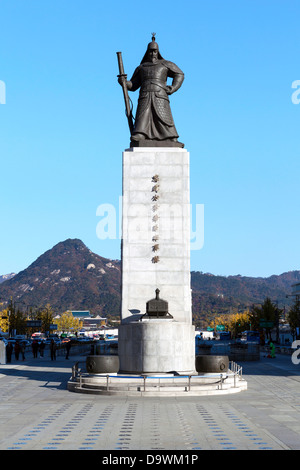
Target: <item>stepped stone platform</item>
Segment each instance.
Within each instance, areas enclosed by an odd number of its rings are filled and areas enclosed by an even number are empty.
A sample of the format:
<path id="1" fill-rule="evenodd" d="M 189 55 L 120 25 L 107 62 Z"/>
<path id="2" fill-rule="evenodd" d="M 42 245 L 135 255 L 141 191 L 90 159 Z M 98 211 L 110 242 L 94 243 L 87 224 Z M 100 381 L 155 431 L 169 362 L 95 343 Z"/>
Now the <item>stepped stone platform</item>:
<path id="1" fill-rule="evenodd" d="M 116 373 L 106 374 L 90 374 L 77 370 L 76 373 L 73 372 L 67 386 L 68 390 L 74 392 L 90 394 L 108 395 L 161 397 L 166 396 L 185 396 L 220 395 L 224 394 L 237 393 L 247 389 L 247 382 L 242 378 L 241 369 L 235 364 L 235 370 L 229 370 L 223 373 L 207 373 L 199 375 L 185 375 L 187 376 L 173 374 L 133 375 L 125 375 Z"/>

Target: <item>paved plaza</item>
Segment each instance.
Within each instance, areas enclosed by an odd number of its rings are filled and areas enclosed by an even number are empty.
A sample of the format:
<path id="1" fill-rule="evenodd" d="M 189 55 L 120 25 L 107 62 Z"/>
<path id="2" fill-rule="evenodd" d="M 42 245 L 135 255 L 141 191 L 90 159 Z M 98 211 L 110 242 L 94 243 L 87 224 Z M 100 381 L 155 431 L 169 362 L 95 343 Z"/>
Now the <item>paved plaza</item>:
<path id="1" fill-rule="evenodd" d="M 154 452 L 173 451 L 191 451 L 195 453 L 202 450 L 277 450 L 300 449 L 300 365 L 293 365 L 290 356 L 279 355 L 274 359 L 265 358 L 263 353 L 260 361 L 239 363 L 243 366 L 243 375 L 248 384 L 248 390 L 229 395 L 192 397 L 129 397 L 89 395 L 67 391 L 67 382 L 71 375 L 71 368 L 76 360 L 84 361 L 84 357 L 72 356 L 67 360 L 61 355 L 54 362 L 48 357 L 34 359 L 30 356 L 24 361 L 14 361 L 10 364 L 0 365 L 0 450 L 87 450 L 132 451 L 145 450 Z"/>

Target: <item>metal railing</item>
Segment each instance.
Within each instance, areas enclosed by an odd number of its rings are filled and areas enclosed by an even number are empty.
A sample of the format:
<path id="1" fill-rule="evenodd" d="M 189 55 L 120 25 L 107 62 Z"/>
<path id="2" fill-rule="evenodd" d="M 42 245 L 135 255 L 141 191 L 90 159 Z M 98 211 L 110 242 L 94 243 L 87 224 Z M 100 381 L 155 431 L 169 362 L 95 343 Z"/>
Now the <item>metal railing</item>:
<path id="1" fill-rule="evenodd" d="M 168 386 L 168 380 L 173 381 L 173 387 L 182 387 L 186 392 L 190 392 L 193 386 L 204 386 L 211 385 L 216 386 L 216 389 L 223 390 L 225 380 L 230 377 L 233 377 L 233 387 L 236 388 L 238 381 L 242 380 L 242 367 L 233 361 L 230 361 L 228 372 L 224 373 L 214 373 L 207 375 L 180 375 L 160 376 L 143 374 L 134 376 L 126 375 L 94 374 L 98 377 L 105 379 L 100 385 L 102 389 L 105 387 L 106 391 L 114 388 L 113 382 L 117 383 L 121 386 L 126 386 L 131 389 L 134 387 L 137 391 L 144 392 L 148 389 L 153 390 L 154 385 L 159 390 Z M 83 381 L 86 375 L 79 366 L 79 362 L 76 362 L 72 368 L 72 382 L 78 382 L 78 388 L 85 388 Z M 98 389 L 99 387 L 99 383 L 97 383 Z"/>
<path id="2" fill-rule="evenodd" d="M 230 369 L 233 374 L 234 380 L 234 387 L 236 387 L 236 380 L 242 380 L 242 367 L 237 364 L 236 362 L 232 361 L 230 361 L 229 366 Z"/>

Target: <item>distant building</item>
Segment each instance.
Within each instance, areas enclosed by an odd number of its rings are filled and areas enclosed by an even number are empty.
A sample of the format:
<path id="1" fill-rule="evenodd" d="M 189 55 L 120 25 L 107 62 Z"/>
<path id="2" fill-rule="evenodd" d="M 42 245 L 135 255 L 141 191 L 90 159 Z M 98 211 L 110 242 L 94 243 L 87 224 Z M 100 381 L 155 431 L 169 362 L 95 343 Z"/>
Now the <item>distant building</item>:
<path id="1" fill-rule="evenodd" d="M 87 318 L 91 317 L 90 312 L 91 311 L 68 311 L 71 312 L 74 317 L 79 319 L 82 320 L 85 318 Z"/>
<path id="2" fill-rule="evenodd" d="M 98 316 L 95 317 L 91 316 L 90 311 L 70 311 L 74 317 L 74 318 L 78 318 L 83 324 L 83 328 L 87 330 L 97 330 L 103 326 L 106 326 L 107 319 L 102 317 Z"/>
<path id="3" fill-rule="evenodd" d="M 300 283 L 297 283 L 292 285 L 292 294 L 290 295 L 295 296 L 296 296 L 296 300 L 299 300 L 300 292 Z"/>

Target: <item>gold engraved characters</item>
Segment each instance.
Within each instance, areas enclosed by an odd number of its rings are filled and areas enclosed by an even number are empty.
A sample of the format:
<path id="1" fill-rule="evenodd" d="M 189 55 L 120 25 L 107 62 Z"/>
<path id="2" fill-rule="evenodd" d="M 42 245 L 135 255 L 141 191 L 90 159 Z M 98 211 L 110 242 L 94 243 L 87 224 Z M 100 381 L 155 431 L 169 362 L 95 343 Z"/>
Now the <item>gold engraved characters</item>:
<path id="1" fill-rule="evenodd" d="M 159 205 L 158 203 L 159 199 L 159 193 L 160 185 L 158 184 L 159 180 L 159 176 L 157 174 L 152 177 L 152 183 L 156 183 L 152 188 L 152 192 L 156 193 L 152 196 L 151 200 L 155 203 L 152 206 L 152 211 L 154 214 L 153 218 L 152 216 L 152 222 L 155 224 L 151 227 L 153 232 L 157 232 L 159 231 L 159 213 L 158 215 Z M 152 247 L 153 254 L 159 251 L 159 243 L 155 243 L 159 241 L 159 234 L 157 233 L 152 237 L 152 242 L 154 242 L 154 245 Z M 156 255 L 152 257 L 152 263 L 158 263 L 160 260 L 158 255 L 156 253 Z"/>

